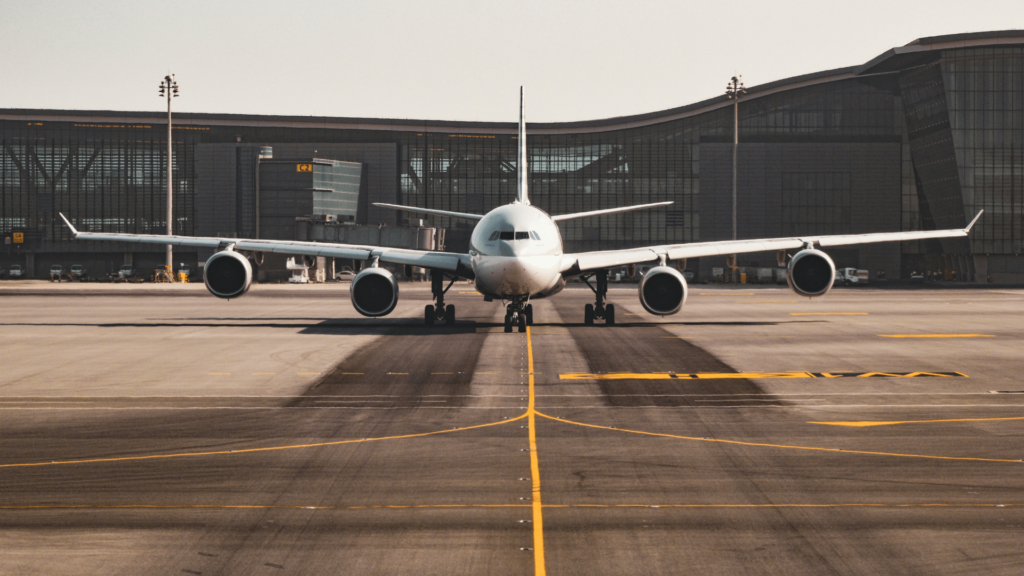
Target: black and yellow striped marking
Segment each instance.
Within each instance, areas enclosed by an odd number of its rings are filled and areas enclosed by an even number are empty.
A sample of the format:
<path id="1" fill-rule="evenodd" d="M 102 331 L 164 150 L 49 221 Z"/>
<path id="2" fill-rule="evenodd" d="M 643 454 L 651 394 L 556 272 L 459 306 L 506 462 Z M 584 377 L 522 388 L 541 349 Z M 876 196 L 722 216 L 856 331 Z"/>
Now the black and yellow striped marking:
<path id="1" fill-rule="evenodd" d="M 559 378 L 565 380 L 666 380 L 673 379 L 692 380 L 715 379 L 799 379 L 822 378 L 879 378 L 958 377 L 967 378 L 966 374 L 958 372 L 804 372 L 755 372 L 679 374 L 670 373 L 607 373 L 603 374 L 585 373 L 572 373 L 560 374 Z"/>

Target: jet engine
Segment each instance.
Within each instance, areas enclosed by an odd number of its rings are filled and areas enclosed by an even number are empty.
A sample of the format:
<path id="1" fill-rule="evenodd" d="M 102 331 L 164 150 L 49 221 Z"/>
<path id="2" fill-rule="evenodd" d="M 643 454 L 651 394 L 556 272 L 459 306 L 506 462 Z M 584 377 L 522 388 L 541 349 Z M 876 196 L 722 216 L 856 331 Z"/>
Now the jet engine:
<path id="1" fill-rule="evenodd" d="M 393 275 L 387 269 L 375 267 L 365 269 L 355 276 L 351 283 L 350 290 L 351 301 L 356 311 L 365 316 L 373 317 L 384 316 L 393 311 L 397 304 L 399 295 L 399 286 Z"/>
<path id="2" fill-rule="evenodd" d="M 794 255 L 788 264 L 787 271 L 787 281 L 790 287 L 799 295 L 811 297 L 821 296 L 827 293 L 833 285 L 836 273 L 834 264 L 830 257 L 822 251 L 814 249 L 805 249 Z"/>
<path id="3" fill-rule="evenodd" d="M 686 300 L 688 291 L 687 284 L 682 274 L 674 268 L 666 266 L 658 266 L 649 270 L 642 278 L 638 286 L 640 301 L 643 307 L 652 314 L 659 315 L 670 315 L 678 312 Z"/>
<path id="4" fill-rule="evenodd" d="M 234 251 L 226 250 L 215 254 L 208 259 L 204 268 L 204 281 L 210 293 L 217 297 L 229 299 L 241 296 L 250 288 L 252 279 L 252 268 L 247 258 Z"/>

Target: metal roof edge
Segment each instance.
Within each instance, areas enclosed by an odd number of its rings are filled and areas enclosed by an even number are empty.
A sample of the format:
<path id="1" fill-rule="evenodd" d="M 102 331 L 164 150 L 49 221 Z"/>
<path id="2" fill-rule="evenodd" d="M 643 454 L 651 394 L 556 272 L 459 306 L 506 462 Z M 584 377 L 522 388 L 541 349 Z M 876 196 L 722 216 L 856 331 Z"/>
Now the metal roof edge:
<path id="1" fill-rule="evenodd" d="M 492 122 L 297 116 L 285 116 L 181 112 L 175 114 L 175 124 L 179 126 L 212 126 L 248 128 L 278 128 L 387 131 L 493 135 L 498 134 L 515 135 L 518 127 L 515 122 Z M 865 64 L 791 77 L 748 88 L 747 98 L 752 99 L 824 83 L 840 81 L 867 75 L 895 57 L 948 49 L 997 45 L 1024 45 L 1024 30 L 998 31 L 960 34 L 921 38 L 904 46 L 890 49 Z M 529 124 L 531 134 L 542 135 L 599 133 L 636 128 L 687 118 L 729 106 L 731 102 L 723 95 L 676 108 L 641 114 L 593 120 Z M 130 124 L 143 122 L 158 125 L 167 123 L 162 112 L 137 112 L 10 109 L 0 109 L 0 120 Z"/>

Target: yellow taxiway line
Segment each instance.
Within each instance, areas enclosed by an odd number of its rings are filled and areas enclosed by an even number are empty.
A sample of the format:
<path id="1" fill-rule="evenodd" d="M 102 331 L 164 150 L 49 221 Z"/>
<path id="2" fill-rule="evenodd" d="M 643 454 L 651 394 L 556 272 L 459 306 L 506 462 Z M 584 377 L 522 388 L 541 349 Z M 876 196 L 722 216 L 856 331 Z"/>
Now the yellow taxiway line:
<path id="1" fill-rule="evenodd" d="M 535 570 L 535 576 L 546 576 L 546 571 L 544 549 L 542 503 L 538 453 L 537 448 L 535 418 L 537 414 L 535 403 L 535 391 L 534 358 L 532 347 L 531 327 L 527 326 L 527 341 L 529 384 L 529 395 L 527 415 L 528 421 L 532 486 L 532 516 Z"/>
<path id="2" fill-rule="evenodd" d="M 814 424 L 853 427 L 866 427 L 908 424 L 945 423 L 956 422 L 981 422 L 1004 421 L 1024 420 L 1024 417 L 995 417 L 991 418 L 944 419 L 928 420 L 887 421 L 812 421 L 807 423 Z"/>
<path id="3" fill-rule="evenodd" d="M 187 509 L 226 510 L 252 509 L 259 510 L 296 510 L 329 511 L 436 509 L 464 509 L 529 508 L 531 504 L 411 504 L 399 505 L 377 504 L 340 506 L 308 505 L 185 504 L 53 504 L 31 505 L 0 505 L 0 510 L 47 510 L 64 509 L 87 510 L 164 510 Z M 927 502 L 922 503 L 853 503 L 775 503 L 761 504 L 739 503 L 710 503 L 640 504 L 636 503 L 620 504 L 589 503 L 585 504 L 546 504 L 543 508 L 558 509 L 580 508 L 599 509 L 641 508 L 652 509 L 688 509 L 727 508 L 731 509 L 796 508 L 1017 508 L 1024 507 L 1024 502 L 996 503 L 992 502 L 974 503 Z"/>
<path id="4" fill-rule="evenodd" d="M 0 464 L 0 468 L 16 468 L 63 465 L 118 462 L 165 459 L 221 455 L 237 455 L 251 453 L 303 449 L 390 440 L 406 439 L 453 433 L 468 430 L 501 425 L 520 420 L 527 417 L 526 413 L 504 420 L 482 424 L 420 433 L 370 438 L 353 439 L 304 444 L 272 446 L 267 447 L 197 452 L 188 452 L 165 454 L 135 456 L 79 459 L 6 464 Z"/>
<path id="5" fill-rule="evenodd" d="M 1006 463 L 1023 464 L 1024 460 L 1018 459 L 1009 459 L 913 454 L 818 447 L 810 446 L 776 444 L 700 437 L 694 437 L 662 433 L 635 430 L 592 424 L 564 419 L 537 412 L 539 416 L 555 421 L 584 427 L 649 436 L 715 443 L 754 447 L 835 453 L 921 459 L 955 461 L 964 461 L 994 463 Z"/>

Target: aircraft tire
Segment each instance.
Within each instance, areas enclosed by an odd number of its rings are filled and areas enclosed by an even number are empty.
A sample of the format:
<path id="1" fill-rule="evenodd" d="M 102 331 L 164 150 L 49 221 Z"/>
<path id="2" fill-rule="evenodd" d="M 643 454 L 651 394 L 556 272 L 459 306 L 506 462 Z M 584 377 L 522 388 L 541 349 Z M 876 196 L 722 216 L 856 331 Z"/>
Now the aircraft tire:
<path id="1" fill-rule="evenodd" d="M 527 321 L 527 325 L 533 326 L 533 309 L 532 304 L 528 304 L 525 308 L 525 312 Z"/>
<path id="2" fill-rule="evenodd" d="M 520 314 L 518 320 L 518 332 L 523 333 L 527 332 L 527 318 L 525 314 Z"/>
<path id="3" fill-rule="evenodd" d="M 450 325 L 454 325 L 456 321 L 456 310 L 454 305 L 447 305 L 445 312 L 445 320 L 446 324 Z"/>
<path id="4" fill-rule="evenodd" d="M 504 332 L 508 333 L 512 332 L 512 330 L 511 315 L 507 314 L 506 314 L 504 322 Z"/>
<path id="5" fill-rule="evenodd" d="M 594 306 L 591 304 L 587 304 L 585 307 L 584 322 L 587 325 L 594 325 Z"/>
<path id="6" fill-rule="evenodd" d="M 434 306 L 427 304 L 425 308 L 424 316 L 425 324 L 429 326 L 434 324 L 435 319 Z"/>
<path id="7" fill-rule="evenodd" d="M 605 319 L 606 325 L 615 325 L 615 308 L 613 304 L 607 304 L 605 314 Z"/>

